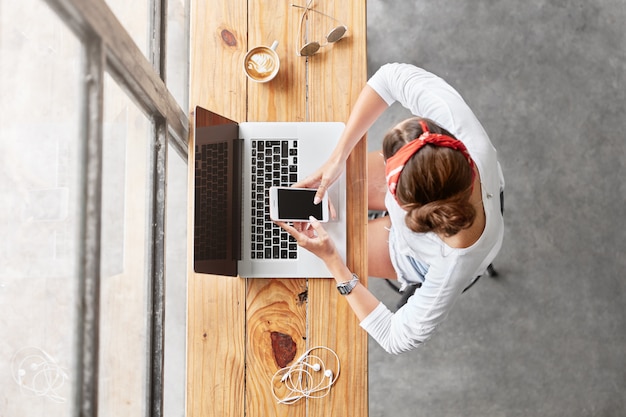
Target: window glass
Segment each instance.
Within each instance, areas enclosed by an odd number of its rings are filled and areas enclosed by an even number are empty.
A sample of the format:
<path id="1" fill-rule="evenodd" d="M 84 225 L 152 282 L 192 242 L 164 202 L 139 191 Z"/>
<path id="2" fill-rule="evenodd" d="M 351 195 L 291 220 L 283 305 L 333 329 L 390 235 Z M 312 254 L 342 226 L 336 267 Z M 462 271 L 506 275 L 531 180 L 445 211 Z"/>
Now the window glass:
<path id="1" fill-rule="evenodd" d="M 78 81 L 82 70 L 82 47 L 80 42 L 59 18 L 40 0 L 0 0 L 0 150 L 0 237 L 0 307 L 0 416 L 18 416 L 31 417 L 44 415 L 65 416 L 75 415 L 74 402 L 79 372 L 76 367 L 78 308 L 79 302 L 77 278 L 80 186 L 80 139 L 81 89 Z"/>
<path id="2" fill-rule="evenodd" d="M 167 87 L 187 115 L 189 111 L 188 99 L 189 67 L 189 0 L 168 0 L 167 27 L 167 44 L 166 55 L 167 59 L 166 74 Z"/>
<path id="3" fill-rule="evenodd" d="M 151 298 L 147 266 L 150 246 L 149 231 L 151 179 L 148 174 L 149 146 L 153 131 L 151 122 L 107 73 L 104 84 L 103 165 L 102 202 L 101 279 L 99 389 L 99 415 L 110 416 L 135 416 L 144 415 L 147 408 L 149 348 L 148 306 Z"/>
<path id="4" fill-rule="evenodd" d="M 187 162 L 170 146 L 168 150 L 166 215 L 166 282 L 164 366 L 164 415 L 183 417 L 185 413 L 186 354 L 186 317 L 187 279 L 186 269 L 187 261 L 187 217 L 188 169 Z M 167 54 L 166 81 L 168 88 L 183 110 L 188 114 L 189 18 L 189 0 L 169 0 L 167 18 Z"/>
<path id="5" fill-rule="evenodd" d="M 166 231 L 166 304 L 165 320 L 164 411 L 164 416 L 184 416 L 186 363 L 186 316 L 187 278 L 186 270 L 187 260 L 187 178 L 188 174 L 187 161 L 182 159 L 170 145 L 168 155 Z"/>
<path id="6" fill-rule="evenodd" d="M 150 30 L 151 20 L 150 6 L 151 2 L 148 0 L 135 0 L 131 1 L 125 0 L 106 0 L 107 4 L 130 35 L 140 50 L 149 58 L 150 54 L 149 34 Z"/>

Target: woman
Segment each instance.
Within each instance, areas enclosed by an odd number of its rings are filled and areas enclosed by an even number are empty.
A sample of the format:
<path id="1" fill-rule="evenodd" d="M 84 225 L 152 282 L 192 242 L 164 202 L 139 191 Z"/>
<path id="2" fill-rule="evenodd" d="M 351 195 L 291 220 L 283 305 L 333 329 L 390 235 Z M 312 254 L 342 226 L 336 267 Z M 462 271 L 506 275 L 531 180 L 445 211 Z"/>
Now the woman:
<path id="1" fill-rule="evenodd" d="M 459 295 L 483 273 L 499 251 L 504 234 L 499 195 L 504 185 L 495 150 L 482 126 L 458 93 L 442 79 L 424 70 L 408 64 L 387 64 L 376 72 L 359 95 L 339 142 L 328 161 L 316 172 L 297 185 L 318 189 L 316 203 L 341 173 L 342 167 L 352 149 L 380 115 L 394 102 L 398 101 L 415 115 L 392 128 L 384 138 L 382 155 L 377 151 L 368 155 L 368 209 L 373 210 L 386 210 L 389 215 L 370 221 L 368 228 L 368 259 L 370 276 L 396 279 L 404 286 L 421 283 L 420 287 L 395 314 L 381 304 L 346 266 L 323 228 L 316 219 L 311 219 L 310 225 L 280 223 L 300 244 L 323 260 L 366 331 L 389 353 L 399 353 L 415 348 L 425 341 L 445 318 Z"/>

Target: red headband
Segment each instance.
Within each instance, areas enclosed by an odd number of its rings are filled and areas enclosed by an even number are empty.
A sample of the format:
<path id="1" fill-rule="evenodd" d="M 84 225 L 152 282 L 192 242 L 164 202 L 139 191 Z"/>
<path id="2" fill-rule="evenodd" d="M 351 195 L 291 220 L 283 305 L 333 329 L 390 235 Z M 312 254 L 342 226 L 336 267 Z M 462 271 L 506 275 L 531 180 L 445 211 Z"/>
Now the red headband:
<path id="1" fill-rule="evenodd" d="M 399 178 L 405 165 L 412 156 L 427 144 L 432 144 L 438 146 L 447 147 L 462 152 L 468 161 L 472 170 L 472 184 L 475 175 L 474 168 L 474 163 L 465 146 L 461 141 L 446 135 L 430 132 L 426 123 L 422 119 L 419 122 L 422 128 L 423 132 L 418 138 L 402 146 L 394 155 L 387 159 L 386 164 L 386 178 L 389 189 L 392 195 L 396 198 L 396 189 Z"/>

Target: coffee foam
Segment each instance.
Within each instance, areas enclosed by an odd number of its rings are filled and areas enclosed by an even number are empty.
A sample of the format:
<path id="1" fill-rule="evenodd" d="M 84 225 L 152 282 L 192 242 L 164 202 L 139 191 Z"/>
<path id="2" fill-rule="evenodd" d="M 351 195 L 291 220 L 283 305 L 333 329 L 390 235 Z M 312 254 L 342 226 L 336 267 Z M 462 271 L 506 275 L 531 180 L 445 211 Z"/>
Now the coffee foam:
<path id="1" fill-rule="evenodd" d="M 252 54 L 248 59 L 246 65 L 248 73 L 250 76 L 256 79 L 263 79 L 271 76 L 277 67 L 277 63 L 273 55 L 269 51 L 261 50 L 257 52 Z"/>

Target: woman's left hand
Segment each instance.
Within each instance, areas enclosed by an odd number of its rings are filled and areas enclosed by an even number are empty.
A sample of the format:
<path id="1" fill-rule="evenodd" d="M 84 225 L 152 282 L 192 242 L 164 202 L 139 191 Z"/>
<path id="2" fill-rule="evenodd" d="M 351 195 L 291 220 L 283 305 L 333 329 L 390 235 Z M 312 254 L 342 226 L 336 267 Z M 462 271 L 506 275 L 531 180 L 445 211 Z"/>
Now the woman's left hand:
<path id="1" fill-rule="evenodd" d="M 310 217 L 310 223 L 307 224 L 299 223 L 297 228 L 290 225 L 284 222 L 276 221 L 275 223 L 285 230 L 296 239 L 298 245 L 314 254 L 327 263 L 332 259 L 338 255 L 335 245 L 333 241 L 317 219 Z"/>

